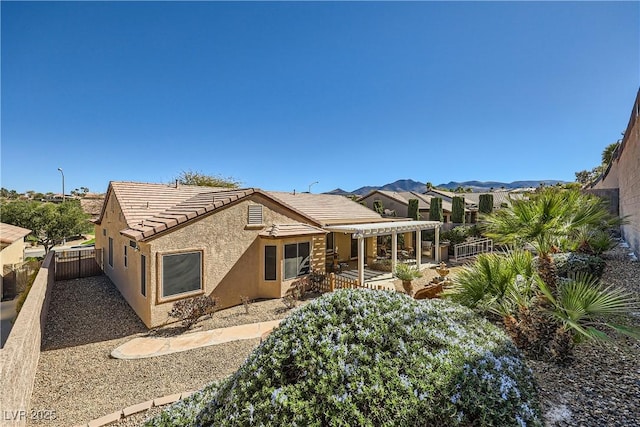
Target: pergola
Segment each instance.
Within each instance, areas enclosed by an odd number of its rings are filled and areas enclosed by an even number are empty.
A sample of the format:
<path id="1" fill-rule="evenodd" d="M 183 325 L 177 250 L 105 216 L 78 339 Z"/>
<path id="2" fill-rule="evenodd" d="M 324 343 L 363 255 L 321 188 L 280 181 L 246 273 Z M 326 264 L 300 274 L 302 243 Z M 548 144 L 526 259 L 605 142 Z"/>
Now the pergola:
<path id="1" fill-rule="evenodd" d="M 418 232 L 424 230 L 431 229 L 435 229 L 435 236 L 434 249 L 436 263 L 440 261 L 439 240 L 439 230 L 442 223 L 438 221 L 420 221 L 406 220 L 404 221 L 394 221 L 375 223 L 333 225 L 325 226 L 324 229 L 331 232 L 351 233 L 353 237 L 358 239 L 358 281 L 361 285 L 364 281 L 364 271 L 365 251 L 364 239 L 368 237 L 375 237 L 383 235 L 392 235 L 392 271 L 395 271 L 397 263 L 397 233 Z M 416 239 L 416 261 L 418 268 L 421 264 L 421 257 L 422 253 L 421 244 L 421 237 L 418 235 Z"/>

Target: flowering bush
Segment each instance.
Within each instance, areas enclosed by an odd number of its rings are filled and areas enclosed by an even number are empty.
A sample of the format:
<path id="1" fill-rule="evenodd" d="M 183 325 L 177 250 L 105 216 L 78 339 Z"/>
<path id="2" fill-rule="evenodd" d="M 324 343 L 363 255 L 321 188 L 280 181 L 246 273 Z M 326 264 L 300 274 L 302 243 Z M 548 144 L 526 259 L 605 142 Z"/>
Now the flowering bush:
<path id="1" fill-rule="evenodd" d="M 436 425 L 541 426 L 536 392 L 530 370 L 522 363 L 519 352 L 503 332 L 467 308 L 442 300 L 414 300 L 402 294 L 388 291 L 341 290 L 323 296 L 296 310 L 254 351 L 236 373 L 222 382 L 207 402 L 192 401 L 170 411 L 180 415 L 180 425 L 312 425 L 348 425 L 388 426 Z M 151 426 L 170 425 L 173 414 L 163 414 L 147 424 Z M 184 414 L 197 414 L 188 421 Z"/>
<path id="2" fill-rule="evenodd" d="M 598 278 L 601 277 L 605 267 L 605 261 L 601 258 L 597 256 L 581 253 L 560 253 L 556 254 L 552 254 L 552 258 L 556 269 L 556 274 L 560 277 L 571 277 L 580 274 L 589 274 Z"/>

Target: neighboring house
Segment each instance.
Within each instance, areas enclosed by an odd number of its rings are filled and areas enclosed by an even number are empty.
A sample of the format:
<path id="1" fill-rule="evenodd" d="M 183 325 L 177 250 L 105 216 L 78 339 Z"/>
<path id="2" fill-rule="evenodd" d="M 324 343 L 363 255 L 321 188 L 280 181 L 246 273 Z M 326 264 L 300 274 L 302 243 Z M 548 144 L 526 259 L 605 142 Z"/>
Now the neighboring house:
<path id="1" fill-rule="evenodd" d="M 497 210 L 503 207 L 511 205 L 512 196 L 510 191 L 502 190 L 497 190 L 492 192 L 464 193 L 459 193 L 460 196 L 464 197 L 467 201 L 471 202 L 473 207 L 476 208 L 479 206 L 480 196 L 483 194 L 489 194 L 493 196 L 493 209 Z M 520 194 L 514 194 L 514 198 L 521 198 Z"/>
<path id="2" fill-rule="evenodd" d="M 3 289 L 4 275 L 13 270 L 13 265 L 22 263 L 24 260 L 24 250 L 25 246 L 24 238 L 31 233 L 31 230 L 4 223 L 0 223 L 0 265 L 1 269 L 0 282 L 0 291 Z"/>
<path id="3" fill-rule="evenodd" d="M 111 279 L 134 310 L 148 327 L 158 326 L 168 320 L 167 314 L 176 300 L 204 294 L 219 298 L 219 308 L 239 305 L 243 296 L 250 298 L 282 298 L 300 278 L 314 271 L 325 273 L 334 260 L 358 259 L 359 277 L 363 280 L 364 259 L 376 255 L 376 237 L 383 234 L 414 233 L 427 229 L 439 229 L 440 222 L 416 221 L 398 221 L 386 218 L 343 196 L 320 194 L 272 192 L 252 188 L 242 189 L 227 189 L 178 185 L 111 182 L 99 218 L 95 221 L 96 248 L 102 250 L 103 257 L 101 261 L 105 274 Z"/>
<path id="4" fill-rule="evenodd" d="M 87 193 L 84 197 L 80 198 L 80 202 L 83 212 L 90 215 L 90 220 L 94 221 L 98 219 L 102 210 L 102 206 L 104 202 L 105 195 L 96 193 Z"/>
<path id="5" fill-rule="evenodd" d="M 465 204 L 465 223 L 476 223 L 477 221 L 478 208 L 477 203 L 470 199 L 466 198 L 463 193 L 458 193 L 431 188 L 422 194 L 432 197 L 440 197 L 443 201 L 443 211 L 444 209 L 444 201 L 451 205 L 453 197 L 463 197 Z"/>
<path id="6" fill-rule="evenodd" d="M 613 159 L 605 172 L 587 191 L 607 198 L 616 204 L 619 215 L 626 219 L 626 223 L 620 227 L 624 237 L 636 254 L 640 256 L 640 118 L 640 89 L 635 100 L 627 127 L 620 145 L 614 154 Z"/>
<path id="7" fill-rule="evenodd" d="M 393 211 L 397 217 L 402 217 L 406 218 L 409 216 L 408 211 L 409 199 L 417 199 L 419 204 L 419 209 L 420 219 L 428 219 L 432 196 L 415 192 L 400 192 L 380 190 L 373 190 L 368 194 L 359 198 L 357 201 L 364 204 L 371 209 L 375 211 L 374 202 L 379 201 L 382 205 L 384 210 Z M 444 223 L 450 222 L 451 212 L 451 203 L 443 199 L 442 205 L 443 211 Z"/>

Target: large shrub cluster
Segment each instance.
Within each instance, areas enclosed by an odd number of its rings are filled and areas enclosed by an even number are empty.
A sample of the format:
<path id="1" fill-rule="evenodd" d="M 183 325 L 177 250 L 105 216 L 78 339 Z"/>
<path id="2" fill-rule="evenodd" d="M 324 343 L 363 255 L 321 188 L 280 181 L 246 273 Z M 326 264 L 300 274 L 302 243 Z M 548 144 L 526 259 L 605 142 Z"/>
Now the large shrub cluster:
<path id="1" fill-rule="evenodd" d="M 560 253 L 551 255 L 555 265 L 557 276 L 566 278 L 571 277 L 581 274 L 589 274 L 595 277 L 601 277 L 603 273 L 606 264 L 604 260 L 598 256 L 581 253 Z"/>
<path id="2" fill-rule="evenodd" d="M 341 290 L 317 299 L 293 313 L 251 355 L 237 372 L 219 385 L 214 385 L 149 422 L 150 426 L 174 425 L 171 420 L 179 420 L 180 425 L 292 425 L 317 426 L 332 425 L 353 426 L 415 425 L 480 426 L 541 426 L 536 392 L 530 370 L 522 363 L 519 352 L 503 332 L 468 309 L 450 302 L 438 300 L 416 301 L 402 294 L 383 291 Z"/>

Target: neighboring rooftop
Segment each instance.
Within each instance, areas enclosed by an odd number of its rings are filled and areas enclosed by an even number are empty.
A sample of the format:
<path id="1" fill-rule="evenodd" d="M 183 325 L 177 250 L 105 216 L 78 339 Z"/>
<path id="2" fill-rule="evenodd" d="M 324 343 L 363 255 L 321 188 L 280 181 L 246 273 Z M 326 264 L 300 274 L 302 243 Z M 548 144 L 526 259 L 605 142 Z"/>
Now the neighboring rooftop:
<path id="1" fill-rule="evenodd" d="M 296 211 L 310 218 L 318 224 L 323 226 L 333 224 L 356 223 L 381 222 L 385 220 L 379 214 L 364 206 L 344 196 L 324 194 L 295 193 L 266 191 L 266 194 L 274 199 Z"/>
<path id="2" fill-rule="evenodd" d="M 31 230 L 9 224 L 4 223 L 0 223 L 0 242 L 3 247 L 11 244 L 18 240 L 22 239 L 31 233 Z"/>

